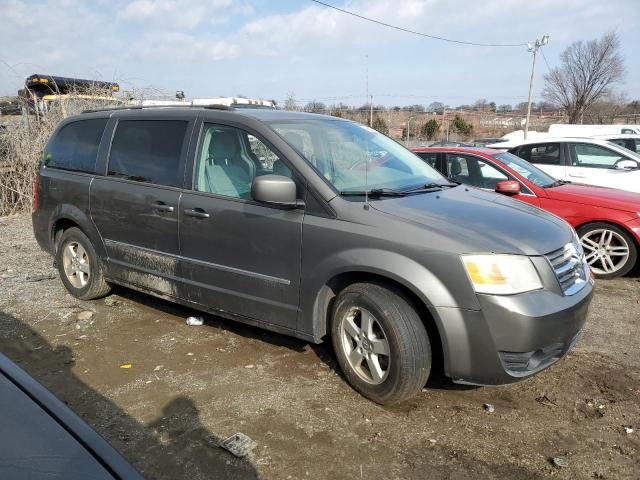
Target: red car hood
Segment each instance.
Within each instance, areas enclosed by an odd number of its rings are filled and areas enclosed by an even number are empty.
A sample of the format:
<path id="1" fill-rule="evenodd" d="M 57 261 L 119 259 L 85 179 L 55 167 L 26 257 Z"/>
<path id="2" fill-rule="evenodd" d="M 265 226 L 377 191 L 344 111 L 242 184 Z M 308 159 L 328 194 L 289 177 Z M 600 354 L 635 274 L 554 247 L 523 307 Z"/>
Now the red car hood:
<path id="1" fill-rule="evenodd" d="M 640 194 L 611 188 L 593 186 L 578 184 L 566 184 L 556 187 L 546 188 L 545 192 L 550 198 L 555 200 L 572 202 L 587 205 L 591 205 L 631 212 L 640 212 Z"/>

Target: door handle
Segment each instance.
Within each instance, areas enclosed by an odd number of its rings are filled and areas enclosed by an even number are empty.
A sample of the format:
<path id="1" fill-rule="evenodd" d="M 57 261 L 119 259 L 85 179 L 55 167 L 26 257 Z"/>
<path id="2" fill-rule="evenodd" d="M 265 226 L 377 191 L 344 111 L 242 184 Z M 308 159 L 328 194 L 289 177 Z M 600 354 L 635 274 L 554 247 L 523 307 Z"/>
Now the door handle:
<path id="1" fill-rule="evenodd" d="M 156 202 L 152 204 L 153 208 L 159 211 L 166 212 L 172 212 L 174 211 L 174 207 L 170 205 L 168 205 L 162 202 Z"/>
<path id="2" fill-rule="evenodd" d="M 576 178 L 584 178 L 585 176 L 585 174 L 583 173 L 569 173 L 569 176 Z"/>
<path id="3" fill-rule="evenodd" d="M 195 208 L 193 209 L 185 209 L 184 211 L 184 215 L 196 218 L 209 218 L 210 214 L 200 208 Z"/>

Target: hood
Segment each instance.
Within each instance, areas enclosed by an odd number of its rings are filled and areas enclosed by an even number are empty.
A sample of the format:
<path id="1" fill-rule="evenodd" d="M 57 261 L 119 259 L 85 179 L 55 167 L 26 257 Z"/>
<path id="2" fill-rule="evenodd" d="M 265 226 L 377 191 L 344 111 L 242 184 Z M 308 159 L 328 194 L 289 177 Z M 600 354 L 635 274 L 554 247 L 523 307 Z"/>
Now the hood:
<path id="1" fill-rule="evenodd" d="M 560 248 L 573 240 L 573 230 L 564 220 L 540 209 L 502 195 L 473 188 L 466 188 L 461 186 L 437 192 L 417 194 L 371 202 L 371 206 L 379 211 L 419 225 L 430 232 L 429 239 L 457 253 L 483 253 L 487 252 L 513 254 L 542 255 Z"/>
<path id="2" fill-rule="evenodd" d="M 577 184 L 572 183 L 544 189 L 545 192 L 550 199 L 608 208 L 635 213 L 640 211 L 640 194 L 611 188 Z"/>

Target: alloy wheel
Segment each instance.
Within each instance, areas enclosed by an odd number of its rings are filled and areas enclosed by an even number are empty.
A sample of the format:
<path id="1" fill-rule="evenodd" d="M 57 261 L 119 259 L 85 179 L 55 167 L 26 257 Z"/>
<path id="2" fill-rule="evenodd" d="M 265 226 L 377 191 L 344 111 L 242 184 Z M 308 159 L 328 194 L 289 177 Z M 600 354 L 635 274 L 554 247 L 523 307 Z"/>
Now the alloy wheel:
<path id="1" fill-rule="evenodd" d="M 359 307 L 355 307 L 350 309 L 342 319 L 340 330 L 340 340 L 349 365 L 361 379 L 368 383 L 376 385 L 384 382 L 388 375 L 391 361 L 389 343 L 386 335 L 381 325 L 370 311 Z"/>
<path id="2" fill-rule="evenodd" d="M 629 259 L 630 251 L 629 245 L 626 239 L 621 235 L 613 230 L 603 229 L 597 229 L 588 232 L 583 235 L 581 239 L 581 243 L 585 251 L 586 260 L 594 273 L 603 275 L 612 274 L 623 268 Z"/>
<path id="3" fill-rule="evenodd" d="M 63 267 L 66 277 L 73 287 L 79 289 L 83 288 L 88 284 L 90 275 L 90 263 L 89 258 L 85 249 L 79 242 L 70 242 L 65 245 L 63 252 Z"/>

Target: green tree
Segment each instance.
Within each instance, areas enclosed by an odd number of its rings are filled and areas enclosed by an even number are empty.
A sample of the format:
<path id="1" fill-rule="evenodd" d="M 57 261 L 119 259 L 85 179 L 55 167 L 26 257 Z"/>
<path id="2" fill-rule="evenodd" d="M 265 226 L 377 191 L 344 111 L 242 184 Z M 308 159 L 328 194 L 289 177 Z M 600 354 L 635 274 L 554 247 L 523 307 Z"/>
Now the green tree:
<path id="1" fill-rule="evenodd" d="M 434 119 L 430 119 L 421 126 L 420 133 L 422 137 L 428 140 L 433 140 L 436 136 L 440 128 L 440 124 Z"/>
<path id="2" fill-rule="evenodd" d="M 389 130 L 388 126 L 385 120 L 381 116 L 377 115 L 376 115 L 373 120 L 372 127 L 374 129 L 381 133 L 386 134 L 384 135 L 388 134 Z"/>
<path id="3" fill-rule="evenodd" d="M 452 127 L 454 131 L 465 137 L 471 135 L 473 129 L 473 125 L 465 120 L 459 115 L 455 115 L 452 121 Z"/>

